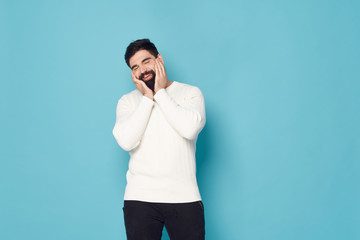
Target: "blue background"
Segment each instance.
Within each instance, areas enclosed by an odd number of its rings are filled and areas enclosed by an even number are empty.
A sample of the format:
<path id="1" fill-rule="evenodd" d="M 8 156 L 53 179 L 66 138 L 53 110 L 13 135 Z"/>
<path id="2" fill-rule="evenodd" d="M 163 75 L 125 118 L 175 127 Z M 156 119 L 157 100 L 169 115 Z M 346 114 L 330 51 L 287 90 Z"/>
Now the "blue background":
<path id="1" fill-rule="evenodd" d="M 207 239 L 275 240 L 320 239 L 360 239 L 360 163 L 360 3 L 356 1 L 151 1 L 0 1 L 1 152 L 0 179 L 0 240 L 125 239 L 122 210 L 128 154 L 119 147 L 112 135 L 117 101 L 122 95 L 134 89 L 129 70 L 123 59 L 125 49 L 131 41 L 146 37 L 154 42 L 164 57 L 169 79 L 198 86 L 202 91 L 206 99 L 207 122 L 198 139 L 197 164 L 199 185 L 205 207 Z"/>

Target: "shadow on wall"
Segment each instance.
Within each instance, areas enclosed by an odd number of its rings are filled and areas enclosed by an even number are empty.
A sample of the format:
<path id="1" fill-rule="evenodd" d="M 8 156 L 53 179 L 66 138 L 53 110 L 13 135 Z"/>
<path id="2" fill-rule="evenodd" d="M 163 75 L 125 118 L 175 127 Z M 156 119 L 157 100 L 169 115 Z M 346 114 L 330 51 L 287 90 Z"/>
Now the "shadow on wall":
<path id="1" fill-rule="evenodd" d="M 220 206 L 219 202 L 217 202 L 218 197 L 218 193 L 215 188 L 220 181 L 221 176 L 218 172 L 214 173 L 214 169 L 219 169 L 219 163 L 224 160 L 219 158 L 217 154 L 220 147 L 224 150 L 221 145 L 221 143 L 225 142 L 223 131 L 221 131 L 221 125 L 220 123 L 222 119 L 219 119 L 218 111 L 213 106 L 212 108 L 206 107 L 206 113 L 207 121 L 204 128 L 198 137 L 197 144 L 196 158 L 197 164 L 197 179 L 205 211 L 205 226 L 206 238 L 213 239 L 221 239 L 218 228 L 213 224 L 217 222 L 213 215 L 217 215 L 217 211 L 221 211 L 220 207 L 214 208 L 214 206 Z M 209 107 L 212 103 L 207 103 Z"/>

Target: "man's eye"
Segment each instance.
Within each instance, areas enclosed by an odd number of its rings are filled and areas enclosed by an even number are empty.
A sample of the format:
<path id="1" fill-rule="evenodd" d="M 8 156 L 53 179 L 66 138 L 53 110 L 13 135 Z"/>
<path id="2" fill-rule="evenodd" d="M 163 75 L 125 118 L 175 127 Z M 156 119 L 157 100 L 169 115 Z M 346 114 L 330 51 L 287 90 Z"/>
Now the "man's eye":
<path id="1" fill-rule="evenodd" d="M 132 70 L 136 71 L 138 68 L 139 67 L 134 67 Z"/>
<path id="2" fill-rule="evenodd" d="M 147 64 L 151 61 L 148 60 L 143 63 Z"/>

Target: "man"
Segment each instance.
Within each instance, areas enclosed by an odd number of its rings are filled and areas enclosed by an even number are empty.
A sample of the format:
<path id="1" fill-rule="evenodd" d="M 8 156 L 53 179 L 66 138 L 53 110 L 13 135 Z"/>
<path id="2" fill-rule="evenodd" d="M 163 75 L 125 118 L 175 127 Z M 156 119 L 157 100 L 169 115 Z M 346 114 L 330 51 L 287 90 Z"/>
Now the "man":
<path id="1" fill-rule="evenodd" d="M 182 83 L 168 80 L 163 58 L 158 52 L 154 44 L 147 39 L 141 39 L 133 42 L 128 46 L 125 55 L 125 60 L 131 71 L 132 80 L 137 88 L 121 97 L 118 102 L 116 112 L 116 122 L 113 130 L 113 134 L 118 144 L 130 154 L 129 168 L 126 175 L 127 183 L 124 198 L 124 216 L 127 239 L 132 240 L 148 239 L 153 240 L 160 240 L 164 224 L 169 235 L 172 240 L 192 240 L 205 239 L 205 233 L 204 210 L 196 179 L 196 168 L 195 153 L 197 136 L 204 126 L 206 121 L 204 97 L 198 87 Z"/>

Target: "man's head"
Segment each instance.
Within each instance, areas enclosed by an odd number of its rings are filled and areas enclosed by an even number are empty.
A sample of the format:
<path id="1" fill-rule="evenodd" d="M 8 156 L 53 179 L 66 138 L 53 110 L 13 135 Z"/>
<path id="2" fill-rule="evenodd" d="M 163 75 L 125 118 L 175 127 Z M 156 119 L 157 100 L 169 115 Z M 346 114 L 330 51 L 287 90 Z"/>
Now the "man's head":
<path id="1" fill-rule="evenodd" d="M 135 76 L 137 78 L 145 82 L 150 89 L 154 90 L 155 80 L 155 59 L 160 56 L 161 56 L 158 52 L 154 44 L 148 39 L 141 39 L 133 42 L 128 46 L 125 55 L 125 60 L 128 65 Z"/>

